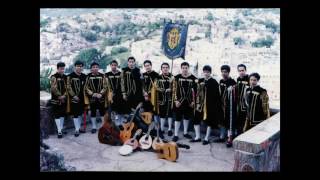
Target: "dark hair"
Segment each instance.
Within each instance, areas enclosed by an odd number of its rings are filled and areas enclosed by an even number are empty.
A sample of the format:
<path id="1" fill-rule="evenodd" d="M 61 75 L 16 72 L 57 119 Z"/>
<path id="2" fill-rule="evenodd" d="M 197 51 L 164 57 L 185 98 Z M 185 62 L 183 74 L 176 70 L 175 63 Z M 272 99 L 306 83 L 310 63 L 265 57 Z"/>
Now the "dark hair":
<path id="1" fill-rule="evenodd" d="M 112 63 L 116 63 L 118 66 L 118 62 L 116 60 L 112 60 L 110 64 L 111 66 Z"/>
<path id="2" fill-rule="evenodd" d="M 165 65 L 166 65 L 170 68 L 169 64 L 165 62 L 161 64 L 161 68 L 162 70 L 162 66 Z"/>
<path id="3" fill-rule="evenodd" d="M 100 65 L 96 62 L 92 62 L 90 66 L 91 69 L 93 67 L 91 66 L 98 65 L 98 66 Z"/>
<path id="4" fill-rule="evenodd" d="M 189 68 L 189 63 L 187 62 L 182 62 L 181 64 L 181 68 L 183 66 L 188 66 Z"/>
<path id="5" fill-rule="evenodd" d="M 65 67 L 65 63 L 64 62 L 60 62 L 58 63 L 57 64 L 57 68 L 61 67 Z"/>
<path id="6" fill-rule="evenodd" d="M 127 61 L 129 61 L 130 59 L 134 59 L 132 60 L 136 61 L 134 57 L 132 56 L 130 57 L 129 57 Z"/>
<path id="7" fill-rule="evenodd" d="M 81 61 L 77 60 L 74 64 L 74 66 L 80 65 L 84 66 L 84 63 Z"/>
<path id="8" fill-rule="evenodd" d="M 146 63 L 150 63 L 151 67 L 152 66 L 152 62 L 150 60 L 146 60 L 142 63 L 145 65 Z"/>
<path id="9" fill-rule="evenodd" d="M 203 68 L 203 71 L 209 71 L 211 74 L 212 70 L 211 67 L 209 65 L 205 65 Z"/>
<path id="10" fill-rule="evenodd" d="M 251 73 L 249 76 L 250 79 L 252 76 L 255 77 L 259 82 L 260 78 L 260 75 L 258 73 L 254 72 L 255 73 Z"/>
<path id="11" fill-rule="evenodd" d="M 245 67 L 244 68 L 246 71 L 246 66 L 243 64 L 239 64 L 237 67 L 237 68 L 241 67 Z"/>
<path id="12" fill-rule="evenodd" d="M 223 70 L 227 70 L 225 71 L 230 72 L 230 66 L 228 65 L 222 65 L 221 67 L 221 71 Z"/>

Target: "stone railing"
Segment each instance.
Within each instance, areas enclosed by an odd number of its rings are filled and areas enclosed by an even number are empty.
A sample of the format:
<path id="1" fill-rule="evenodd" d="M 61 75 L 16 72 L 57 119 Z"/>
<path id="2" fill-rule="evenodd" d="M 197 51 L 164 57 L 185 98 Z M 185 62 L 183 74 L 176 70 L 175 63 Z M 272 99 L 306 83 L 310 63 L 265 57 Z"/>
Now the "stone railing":
<path id="1" fill-rule="evenodd" d="M 233 171 L 280 171 L 280 114 L 279 110 L 271 109 L 272 113 L 270 114 L 276 113 L 268 119 L 262 122 L 256 126 L 244 133 L 238 136 L 233 142 L 235 153 L 235 160 L 234 167 Z"/>

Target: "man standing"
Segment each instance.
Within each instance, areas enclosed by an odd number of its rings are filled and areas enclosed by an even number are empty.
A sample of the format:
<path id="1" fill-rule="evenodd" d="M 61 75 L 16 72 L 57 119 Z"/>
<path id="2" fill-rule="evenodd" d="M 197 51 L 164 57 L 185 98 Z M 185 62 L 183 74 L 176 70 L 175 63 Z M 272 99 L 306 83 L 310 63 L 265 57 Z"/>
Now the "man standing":
<path id="1" fill-rule="evenodd" d="M 211 133 L 211 129 L 217 127 L 219 122 L 222 117 L 221 101 L 219 91 L 219 85 L 217 81 L 211 76 L 211 67 L 207 64 L 203 69 L 204 78 L 199 79 L 197 92 L 196 107 L 196 112 L 194 122 L 194 126 L 196 137 L 189 142 L 201 142 L 200 131 L 200 122 L 203 120 L 207 126 L 206 135 L 203 142 L 203 145 L 207 145 L 209 142 L 209 137 Z"/>
<path id="2" fill-rule="evenodd" d="M 234 126 L 236 111 L 235 97 L 234 88 L 236 84 L 235 80 L 233 79 L 229 76 L 230 70 L 230 66 L 226 65 L 222 65 L 224 66 L 221 66 L 222 80 L 221 78 L 219 85 L 220 83 L 219 89 L 220 87 L 220 95 L 222 103 L 223 115 L 222 122 L 218 123 L 220 124 L 220 138 L 215 141 L 218 142 L 225 142 L 226 134 L 226 130 L 228 130 L 228 136 L 227 147 L 231 147 L 232 145 L 232 140 L 231 140 L 234 129 L 235 126 Z"/>
<path id="3" fill-rule="evenodd" d="M 121 89 L 122 95 L 126 105 L 127 106 L 123 108 L 126 114 L 130 113 L 132 108 L 135 109 L 139 103 L 143 101 L 142 84 L 142 76 L 140 73 L 140 69 L 136 67 L 135 66 L 135 58 L 133 57 L 129 57 L 128 60 L 128 67 L 123 68 L 121 74 Z"/>
<path id="4" fill-rule="evenodd" d="M 123 111 L 124 101 L 122 97 L 121 86 L 121 80 L 120 76 L 121 72 L 117 70 L 118 64 L 119 63 L 115 60 L 114 60 L 110 63 L 111 71 L 106 73 L 105 75 L 107 82 L 109 91 L 108 92 L 107 96 L 109 104 L 111 104 L 111 109 L 116 115 L 116 120 L 115 124 L 119 126 L 120 125 L 121 125 L 122 116 L 125 112 Z"/>
<path id="5" fill-rule="evenodd" d="M 74 65 L 74 72 L 70 73 L 67 78 L 67 88 L 69 96 L 68 101 L 68 105 L 70 105 L 70 113 L 73 117 L 74 124 L 75 128 L 75 136 L 78 137 L 79 135 L 80 128 L 81 124 L 81 120 L 79 118 L 82 114 L 84 110 L 84 91 L 83 91 L 86 79 L 86 75 L 82 73 L 83 66 L 83 62 L 79 61 L 76 61 Z"/>
<path id="6" fill-rule="evenodd" d="M 50 79 L 51 89 L 51 101 L 53 113 L 58 132 L 58 138 L 62 138 L 62 131 L 64 123 L 64 118 L 66 115 L 67 96 L 67 92 L 66 87 L 67 77 L 64 73 L 65 67 L 65 63 L 61 62 L 60 61 L 57 65 L 57 72 L 53 75 L 52 75 Z"/>
<path id="7" fill-rule="evenodd" d="M 178 141 L 178 133 L 180 126 L 181 120 L 183 119 L 184 132 L 183 133 L 185 138 L 192 139 L 191 135 L 188 134 L 188 130 L 189 120 L 193 119 L 194 115 L 195 105 L 195 97 L 197 85 L 196 86 L 197 80 L 197 78 L 193 75 L 189 73 L 189 65 L 187 62 L 183 62 L 182 64 L 181 62 L 181 69 L 182 73 L 175 76 L 175 78 L 173 86 L 173 97 L 175 110 L 176 114 L 175 127 L 173 141 Z"/>
<path id="8" fill-rule="evenodd" d="M 99 110 L 100 117 L 104 116 L 106 104 L 105 94 L 107 90 L 107 84 L 103 73 L 98 72 L 99 70 L 99 64 L 95 62 L 94 62 L 90 65 L 91 71 L 92 72 L 88 74 L 86 79 L 85 88 L 85 93 L 86 97 L 85 98 L 90 102 L 85 102 L 90 104 L 91 116 L 92 128 L 91 133 L 96 133 L 97 128 L 96 121 L 96 111 Z"/>
<path id="9" fill-rule="evenodd" d="M 160 126 L 160 128 L 162 132 L 163 135 L 164 133 L 164 127 L 166 118 L 168 118 L 168 136 L 172 136 L 173 135 L 172 128 L 172 119 L 173 115 L 172 110 L 172 95 L 173 77 L 171 73 L 169 73 L 169 71 L 170 67 L 168 63 L 162 63 L 161 68 L 162 73 L 159 77 L 158 81 L 157 82 L 157 92 L 158 90 L 157 99 L 157 103 L 159 106 Z"/>
<path id="10" fill-rule="evenodd" d="M 247 111 L 245 103 L 245 92 L 246 90 L 249 86 L 249 77 L 247 73 L 246 75 L 246 66 L 243 64 L 239 64 L 237 67 L 239 75 L 239 76 L 237 79 L 236 91 L 237 103 L 237 116 L 236 125 L 237 135 L 242 133 L 246 117 L 246 113 Z"/>
<path id="11" fill-rule="evenodd" d="M 260 79 L 260 75 L 257 73 L 253 73 L 249 75 L 250 82 L 250 86 L 246 91 L 246 96 L 245 98 L 248 111 L 247 112 L 247 116 L 244 128 L 243 130 L 244 132 L 270 117 L 269 102 L 269 98 L 266 89 L 263 88 L 258 85 L 258 83 Z"/>

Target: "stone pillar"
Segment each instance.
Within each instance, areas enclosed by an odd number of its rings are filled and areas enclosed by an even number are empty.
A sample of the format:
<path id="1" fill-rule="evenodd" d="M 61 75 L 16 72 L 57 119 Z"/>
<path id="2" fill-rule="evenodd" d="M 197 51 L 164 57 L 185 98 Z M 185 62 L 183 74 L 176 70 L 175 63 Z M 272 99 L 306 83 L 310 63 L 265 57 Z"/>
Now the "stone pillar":
<path id="1" fill-rule="evenodd" d="M 233 145 L 235 150 L 235 156 L 234 171 L 280 171 L 280 112 L 266 120 L 244 133 L 240 135 L 233 141 Z"/>
<path id="2" fill-rule="evenodd" d="M 54 134 L 56 133 L 56 129 L 54 121 L 49 103 L 51 97 L 50 93 L 44 91 L 40 91 L 40 123 L 41 137 L 46 139 L 47 138 L 48 138 L 50 134 Z"/>

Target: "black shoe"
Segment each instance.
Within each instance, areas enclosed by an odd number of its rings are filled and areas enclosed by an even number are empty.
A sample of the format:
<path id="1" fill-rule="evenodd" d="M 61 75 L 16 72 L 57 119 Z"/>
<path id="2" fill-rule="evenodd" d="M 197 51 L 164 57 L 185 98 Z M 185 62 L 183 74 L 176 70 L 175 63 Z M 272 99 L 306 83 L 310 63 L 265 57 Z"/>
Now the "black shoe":
<path id="1" fill-rule="evenodd" d="M 46 150 L 50 148 L 49 146 L 44 143 L 40 143 L 42 144 L 40 146 L 44 148 Z"/>
<path id="2" fill-rule="evenodd" d="M 62 138 L 62 133 L 58 133 L 58 137 L 59 139 Z"/>
<path id="3" fill-rule="evenodd" d="M 172 140 L 172 141 L 176 142 L 180 139 L 179 138 L 178 136 L 174 136 Z"/>
<path id="4" fill-rule="evenodd" d="M 66 135 L 67 133 L 68 132 L 63 130 L 62 133 Z"/>
<path id="5" fill-rule="evenodd" d="M 96 129 L 92 129 L 91 132 L 92 134 L 96 133 Z"/>
<path id="6" fill-rule="evenodd" d="M 193 139 L 189 141 L 191 142 L 201 142 L 201 138 L 197 139 Z"/>
<path id="7" fill-rule="evenodd" d="M 76 137 L 80 136 L 79 135 L 79 131 L 76 131 L 74 135 Z"/>
<path id="8" fill-rule="evenodd" d="M 221 143 L 225 142 L 225 139 L 217 138 L 219 139 L 215 139 L 213 142 Z"/>
<path id="9" fill-rule="evenodd" d="M 233 145 L 232 142 L 227 142 L 226 145 L 227 148 L 233 147 L 231 146 Z"/>
<path id="10" fill-rule="evenodd" d="M 205 145 L 209 144 L 209 141 L 204 140 L 202 144 Z"/>
<path id="11" fill-rule="evenodd" d="M 188 134 L 184 134 L 183 136 L 188 139 L 192 139 L 192 136 Z"/>
<path id="12" fill-rule="evenodd" d="M 173 133 L 170 129 L 168 132 L 168 136 L 172 136 L 173 134 Z"/>
<path id="13" fill-rule="evenodd" d="M 165 131 L 164 130 L 159 132 L 162 134 L 165 134 Z"/>
<path id="14" fill-rule="evenodd" d="M 82 133 L 86 133 L 86 130 L 84 129 L 80 129 L 79 132 Z"/>
<path id="15" fill-rule="evenodd" d="M 159 133 L 159 137 L 162 139 L 164 139 L 164 137 L 163 133 Z"/>

